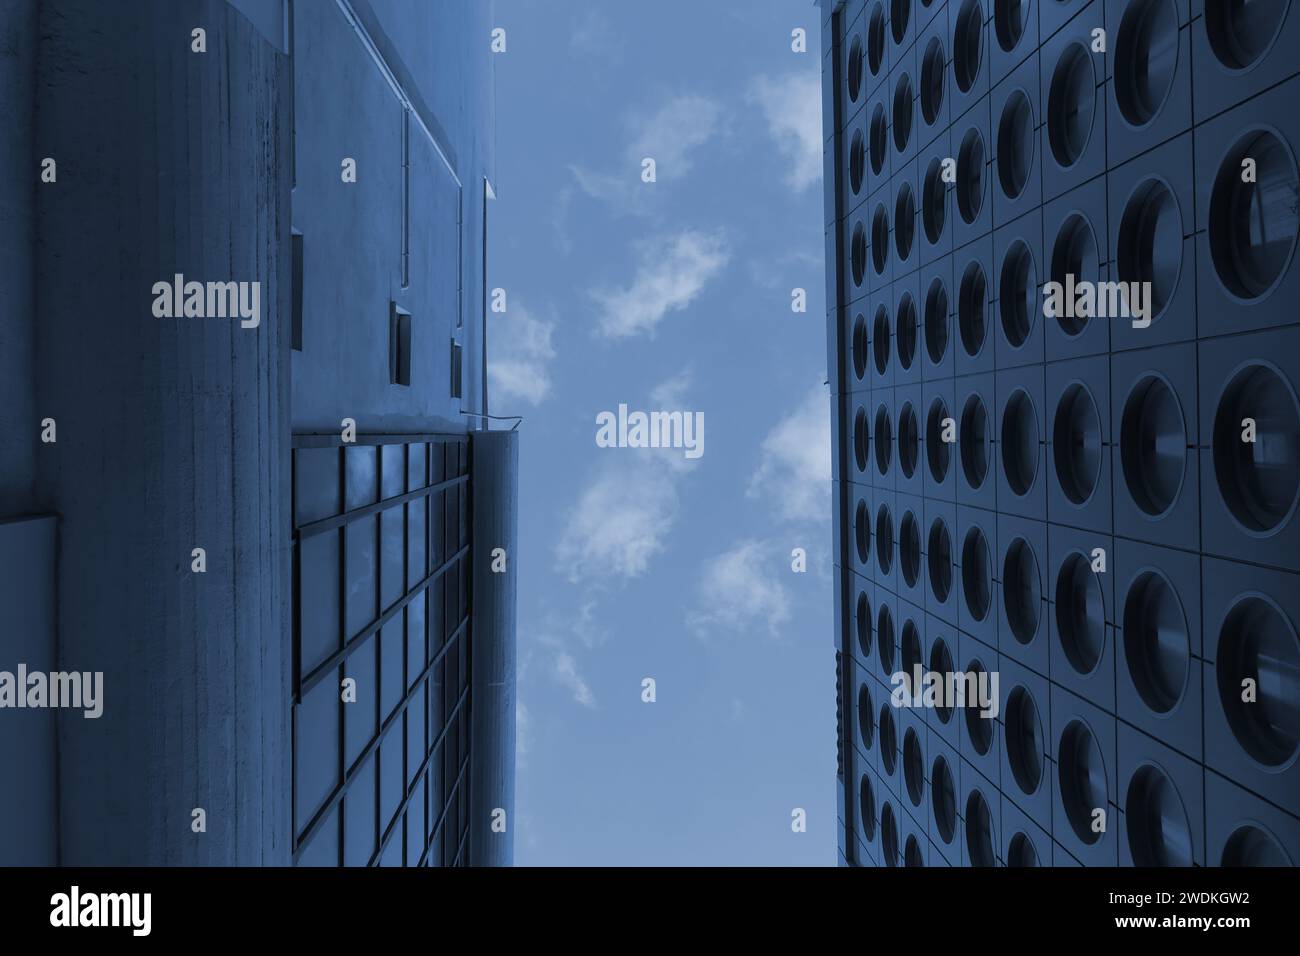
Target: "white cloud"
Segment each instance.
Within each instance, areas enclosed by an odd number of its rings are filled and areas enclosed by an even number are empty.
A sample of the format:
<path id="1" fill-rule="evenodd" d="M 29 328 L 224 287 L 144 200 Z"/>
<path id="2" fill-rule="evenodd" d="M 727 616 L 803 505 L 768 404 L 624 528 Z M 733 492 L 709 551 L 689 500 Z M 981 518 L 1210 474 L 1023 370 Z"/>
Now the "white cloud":
<path id="1" fill-rule="evenodd" d="M 576 661 L 571 654 L 564 651 L 558 651 L 553 658 L 552 667 L 552 676 L 563 686 L 571 692 L 575 703 L 594 709 L 596 705 L 595 697 L 589 686 L 578 670 Z"/>
<path id="2" fill-rule="evenodd" d="M 535 317 L 516 299 L 509 303 L 505 313 L 491 313 L 488 348 L 489 353 L 488 366 L 489 388 L 494 399 L 519 400 L 536 405 L 547 397 L 551 389 L 550 365 L 556 354 L 552 340 L 555 323 Z"/>
<path id="3" fill-rule="evenodd" d="M 590 294 L 600 307 L 599 332 L 608 338 L 621 338 L 653 332 L 668 312 L 684 309 L 698 296 L 705 286 L 728 262 L 729 254 L 722 234 L 687 229 L 675 235 L 665 236 L 640 244 L 638 269 L 632 283 L 624 289 L 595 289 Z"/>
<path id="4" fill-rule="evenodd" d="M 628 147 L 628 157 L 639 173 L 642 160 L 647 157 L 655 159 L 657 179 L 663 180 L 681 177 L 693 167 L 691 154 L 710 139 L 715 133 L 721 111 L 719 105 L 710 99 L 695 95 L 682 95 L 671 100 L 649 119 L 632 121 L 640 132 Z"/>
<path id="5" fill-rule="evenodd" d="M 792 412 L 776 424 L 761 443 L 759 467 L 751 479 L 747 492 L 750 497 L 765 495 L 771 498 L 780 518 L 792 521 L 825 521 L 829 519 L 831 499 L 831 442 L 828 398 L 824 386 L 815 386 Z"/>
<path id="6" fill-rule="evenodd" d="M 596 476 L 582 492 L 570 515 L 556 549 L 557 562 L 573 582 L 612 575 L 624 578 L 634 578 L 644 573 L 653 557 L 664 549 L 666 536 L 676 519 L 678 508 L 677 469 L 665 466 L 663 456 L 640 455 L 639 451 L 621 450 L 614 453 L 624 456 L 619 462 L 609 462 L 598 468 Z"/>
<path id="7" fill-rule="evenodd" d="M 773 544 L 745 539 L 731 549 L 708 562 L 703 570 L 696 610 L 688 614 L 688 623 L 698 636 L 706 637 L 719 630 L 738 632 L 765 629 L 773 637 L 781 635 L 782 628 L 791 618 L 790 597 L 773 569 L 781 567 L 782 551 Z"/>
<path id="8" fill-rule="evenodd" d="M 757 101 L 766 118 L 771 136 L 775 139 L 778 149 L 792 164 L 786 178 L 793 189 L 800 191 L 819 182 L 822 175 L 823 158 L 821 80 L 816 71 L 789 74 L 779 79 L 763 76 L 754 81 L 750 97 Z"/>

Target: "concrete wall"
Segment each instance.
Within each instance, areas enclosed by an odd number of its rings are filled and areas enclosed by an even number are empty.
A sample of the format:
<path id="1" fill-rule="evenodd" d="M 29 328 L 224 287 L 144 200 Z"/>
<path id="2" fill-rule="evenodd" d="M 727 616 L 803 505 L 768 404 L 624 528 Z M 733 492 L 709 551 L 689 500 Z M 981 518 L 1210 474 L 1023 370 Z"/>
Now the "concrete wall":
<path id="1" fill-rule="evenodd" d="M 293 428 L 300 432 L 338 432 L 343 417 L 354 417 L 362 431 L 464 431 L 475 426 L 461 411 L 482 411 L 482 195 L 491 160 L 491 4 L 458 0 L 433 4 L 415 0 L 351 0 L 347 3 L 295 3 L 293 29 L 296 183 L 293 199 L 294 227 L 304 235 L 303 349 L 293 353 Z M 409 388 L 389 383 L 389 302 L 413 314 L 412 379 Z M 463 398 L 452 398 L 449 387 L 450 347 L 453 336 L 465 347 Z M 403 288 L 404 163 L 409 154 L 409 283 Z M 346 157 L 356 160 L 357 182 L 343 183 L 340 165 Z M 405 134 L 407 104 L 412 114 Z"/>
<path id="2" fill-rule="evenodd" d="M 36 408 L 35 358 L 36 314 L 34 309 L 33 212 L 38 172 L 38 155 L 33 144 L 36 0 L 12 0 L 0 5 L 0 153 L 0 169 L 7 171 L 0 178 L 0 300 L 4 305 L 0 312 L 0 517 L 30 512 L 36 505 L 36 461 L 40 418 Z"/>
<path id="3" fill-rule="evenodd" d="M 56 711 L 49 709 L 8 709 L 0 710 L 0 809 L 0 865 L 50 866 L 58 862 Z M 0 522 L 0 606 L 5 612 L 0 631 L 0 671 L 16 674 L 19 663 L 25 665 L 29 673 L 57 670 L 55 579 L 56 517 L 44 517 Z"/>
<path id="4" fill-rule="evenodd" d="M 221 0 L 140 0 L 126 5 L 84 0 L 44 0 L 40 16 L 38 151 L 59 159 L 59 183 L 39 191 L 37 213 L 38 403 L 58 424 L 58 443 L 42 453 L 40 477 L 63 517 L 59 574 L 61 667 L 105 672 L 105 712 L 99 721 L 60 715 L 62 862 L 70 864 L 280 863 L 288 861 L 287 434 L 284 323 L 288 293 L 287 61 Z M 152 284 L 178 272 L 196 280 L 261 282 L 262 325 L 246 330 L 230 319 L 157 319 L 151 314 Z M 191 548 L 206 548 L 207 573 L 191 573 Z M 207 30 L 207 53 L 190 52 L 191 29 Z M 191 833 L 191 810 L 206 810 L 207 833 Z"/>

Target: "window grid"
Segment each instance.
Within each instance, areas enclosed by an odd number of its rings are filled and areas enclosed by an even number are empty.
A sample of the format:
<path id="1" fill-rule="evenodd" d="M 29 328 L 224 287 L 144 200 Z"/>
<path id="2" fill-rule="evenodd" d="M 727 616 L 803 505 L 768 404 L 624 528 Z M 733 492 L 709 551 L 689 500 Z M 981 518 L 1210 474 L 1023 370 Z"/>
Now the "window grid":
<path id="1" fill-rule="evenodd" d="M 365 436 L 346 444 L 331 436 L 295 435 L 293 457 L 293 752 L 294 862 L 300 865 L 456 865 L 463 862 L 468 829 L 467 807 L 470 697 L 469 595 L 469 459 L 467 438 L 441 435 Z M 342 702 L 346 678 L 354 680 L 355 700 Z"/>

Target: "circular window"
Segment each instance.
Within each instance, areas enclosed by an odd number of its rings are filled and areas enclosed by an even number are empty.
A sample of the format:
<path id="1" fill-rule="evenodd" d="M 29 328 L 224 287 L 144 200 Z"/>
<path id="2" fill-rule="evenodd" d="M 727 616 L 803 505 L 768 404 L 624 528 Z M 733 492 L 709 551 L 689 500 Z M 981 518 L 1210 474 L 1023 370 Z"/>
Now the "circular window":
<path id="1" fill-rule="evenodd" d="M 1014 637 L 1023 646 L 1032 642 L 1038 631 L 1040 612 L 1041 590 L 1038 562 L 1032 548 L 1023 538 L 1017 537 L 1009 545 L 1004 559 L 1003 580 L 1004 609 Z"/>
<path id="2" fill-rule="evenodd" d="M 1059 640 L 1068 662 L 1077 673 L 1084 675 L 1092 674 L 1099 666 L 1105 643 L 1105 610 L 1102 590 L 1097 576 L 1093 571 L 1088 557 L 1079 552 L 1072 552 L 1064 560 L 1058 572 L 1055 592 L 1056 604 L 1055 612 Z"/>
<path id="3" fill-rule="evenodd" d="M 869 659 L 871 652 L 871 613 L 870 602 L 865 591 L 859 591 L 855 609 L 855 620 L 858 643 L 861 652 L 864 657 Z"/>
<path id="4" fill-rule="evenodd" d="M 887 505 L 882 505 L 878 510 L 876 520 L 876 538 L 877 558 L 882 574 L 888 575 L 892 566 L 894 546 L 892 515 Z"/>
<path id="5" fill-rule="evenodd" d="M 1119 279 L 1125 283 L 1149 283 L 1148 319 L 1156 320 L 1172 298 L 1181 274 L 1183 239 L 1183 228 L 1180 213 L 1173 194 L 1162 180 L 1148 178 L 1131 194 L 1122 213 L 1118 236 L 1116 257 Z"/>
<path id="6" fill-rule="evenodd" d="M 869 461 L 869 433 L 866 409 L 859 405 L 854 417 L 853 438 L 855 461 L 859 472 L 866 472 Z"/>
<path id="7" fill-rule="evenodd" d="M 996 36 L 1001 49 L 1006 52 L 1012 52 L 1022 37 L 1032 14 L 1030 0 L 994 0 L 994 24 Z"/>
<path id="8" fill-rule="evenodd" d="M 863 834 L 868 842 L 875 840 L 876 824 L 874 795 L 868 774 L 863 774 L 860 779 L 859 794 L 859 805 Z"/>
<path id="9" fill-rule="evenodd" d="M 1165 773 L 1152 764 L 1145 764 L 1132 776 L 1125 800 L 1125 811 L 1128 841 L 1134 864 L 1140 867 L 1190 867 L 1194 865 L 1192 832 L 1186 810 L 1174 784 Z"/>
<path id="10" fill-rule="evenodd" d="M 915 807 L 921 806 L 924 794 L 924 760 L 920 739 L 913 729 L 909 727 L 904 736 L 903 754 L 904 770 L 904 779 L 908 796 Z"/>
<path id="11" fill-rule="evenodd" d="M 909 696 L 918 696 L 922 690 L 922 686 L 914 686 L 913 679 L 917 668 L 922 667 L 923 656 L 920 633 L 914 621 L 910 618 L 905 621 L 902 631 L 900 643 L 901 653 L 901 664 L 903 675 L 903 685 L 909 692 Z"/>
<path id="12" fill-rule="evenodd" d="M 1083 154 L 1090 140 L 1095 113 L 1096 81 L 1091 52 L 1082 43 L 1076 42 L 1066 47 L 1058 59 L 1052 74 L 1048 97 L 1047 119 L 1049 144 L 1057 164 L 1067 168 L 1073 166 Z"/>
<path id="13" fill-rule="evenodd" d="M 951 589 L 952 577 L 952 549 L 948 528 L 941 518 L 936 518 L 931 524 L 927 544 L 927 562 L 931 592 L 938 602 L 943 603 L 947 601 Z"/>
<path id="14" fill-rule="evenodd" d="M 1102 448 L 1102 426 L 1098 410 L 1089 389 L 1079 383 L 1073 383 L 1065 390 L 1057 406 L 1053 428 L 1053 458 L 1060 487 L 1069 501 L 1076 505 L 1082 505 L 1090 500 L 1101 478 Z"/>
<path id="15" fill-rule="evenodd" d="M 1036 269 L 1031 251 L 1022 239 L 1017 238 L 1009 246 L 1002 260 L 999 277 L 999 307 L 1002 329 L 1007 342 L 1014 348 L 1022 347 L 1031 333 L 1038 307 L 1037 298 L 1038 294 Z"/>
<path id="16" fill-rule="evenodd" d="M 866 234 L 861 222 L 856 222 L 852 233 L 850 250 L 851 268 L 852 275 L 855 286 L 861 286 L 865 275 L 867 252 Z"/>
<path id="17" fill-rule="evenodd" d="M 894 674 L 895 660 L 895 649 L 894 645 L 895 637 L 892 615 L 887 605 L 882 604 L 877 615 L 877 646 L 882 673 L 889 675 Z"/>
<path id="18" fill-rule="evenodd" d="M 1008 845 L 1008 850 L 1006 866 L 1016 868 L 1035 868 L 1039 866 L 1038 856 L 1031 840 L 1024 832 L 1018 831 L 1012 837 Z"/>
<path id="19" fill-rule="evenodd" d="M 983 138 L 978 128 L 970 127 L 964 134 L 958 151 L 956 175 L 956 195 L 959 214 L 965 223 L 973 224 L 981 211 L 984 191 L 985 148 Z"/>
<path id="20" fill-rule="evenodd" d="M 863 75 L 864 57 L 863 45 L 859 36 L 855 34 L 851 42 L 847 59 L 847 80 L 849 97 L 851 101 L 856 102 L 860 95 Z"/>
<path id="21" fill-rule="evenodd" d="M 1039 453 L 1039 437 L 1037 415 L 1031 399 L 1023 389 L 1015 389 L 1004 408 L 1000 436 L 1003 468 L 1010 490 L 1016 495 L 1022 497 L 1029 493 L 1036 481 Z"/>
<path id="22" fill-rule="evenodd" d="M 861 130 L 857 128 L 854 132 L 850 142 L 849 159 L 849 175 L 852 194 L 857 195 L 861 190 L 865 174 L 866 160 L 866 142 Z"/>
<path id="23" fill-rule="evenodd" d="M 963 707 L 965 727 L 972 746 L 978 755 L 985 756 L 991 751 L 995 724 L 995 717 L 984 714 L 979 700 L 967 699 Z M 985 669 L 979 661 L 973 660 L 967 665 L 967 673 L 978 681 L 985 673 Z"/>
<path id="24" fill-rule="evenodd" d="M 1221 857 L 1221 867 L 1289 867 L 1293 865 L 1289 855 L 1272 835 L 1260 827 L 1250 824 L 1243 824 L 1234 831 L 1226 843 Z"/>
<path id="25" fill-rule="evenodd" d="M 901 153 L 906 150 L 910 137 L 914 104 L 914 95 L 910 76 L 906 73 L 902 73 L 896 82 L 893 97 L 893 139 L 896 150 Z"/>
<path id="26" fill-rule="evenodd" d="M 938 835 L 945 844 L 951 843 L 956 833 L 957 816 L 955 801 L 955 787 L 951 769 L 943 756 L 939 755 L 934 760 L 931 777 L 932 806 Z"/>
<path id="27" fill-rule="evenodd" d="M 1287 145 L 1270 132 L 1254 131 L 1240 138 L 1221 163 L 1211 191 L 1208 220 L 1211 258 L 1218 276 L 1230 293 L 1240 299 L 1253 299 L 1268 293 L 1282 277 L 1293 255 L 1298 231 L 1298 194 L 1300 190 L 1295 161 Z M 1242 182 L 1242 161 L 1248 158 L 1255 162 L 1255 182 Z"/>
<path id="28" fill-rule="evenodd" d="M 899 260 L 906 261 L 910 256 L 914 241 L 916 212 L 915 197 L 910 185 L 903 183 L 896 198 L 894 217 L 894 230 L 895 246 Z"/>
<path id="29" fill-rule="evenodd" d="M 939 36 L 933 36 L 929 41 L 923 54 L 921 69 L 921 86 L 920 95 L 922 116 L 927 125 L 934 125 L 939 118 L 943 100 L 946 64 L 943 45 Z"/>
<path id="30" fill-rule="evenodd" d="M 1005 196 L 1010 199 L 1016 199 L 1023 193 L 1028 183 L 1034 155 L 1034 136 L 1032 107 L 1026 94 L 1021 89 L 1015 89 L 1004 103 L 998 125 L 997 138 L 997 159 L 999 183 Z"/>
<path id="31" fill-rule="evenodd" d="M 1261 2 L 1243 2 L 1239 0 L 1221 0 L 1205 4 L 1205 25 L 1211 48 L 1217 59 L 1230 70 L 1244 70 L 1258 62 L 1270 48 L 1278 34 L 1289 7 L 1289 0 L 1265 0 Z"/>
<path id="32" fill-rule="evenodd" d="M 984 29 L 984 14 L 979 0 L 964 0 L 958 11 L 953 40 L 953 65 L 955 81 L 961 93 L 968 93 L 974 86 L 980 70 L 982 55 L 982 41 Z"/>
<path id="33" fill-rule="evenodd" d="M 1267 537 L 1288 521 L 1294 511 L 1300 488 L 1300 406 L 1289 383 L 1268 365 L 1250 364 L 1236 373 L 1220 397 L 1214 420 L 1213 459 L 1218 490 L 1237 522 L 1250 533 Z M 1255 422 L 1255 441 L 1243 441 L 1243 422 L 1248 418 Z"/>
<path id="34" fill-rule="evenodd" d="M 990 552 L 986 537 L 978 526 L 972 525 L 967 532 L 962 545 L 961 568 L 963 595 L 967 609 L 974 621 L 984 621 L 990 609 L 992 594 L 991 561 Z"/>
<path id="35" fill-rule="evenodd" d="M 940 484 L 946 479 L 950 461 L 949 443 L 944 438 L 945 424 L 949 417 L 948 408 L 941 398 L 937 398 L 932 401 L 927 417 L 925 443 L 930 476 L 935 485 Z"/>
<path id="36" fill-rule="evenodd" d="M 1017 786 L 1027 795 L 1035 793 L 1041 784 L 1044 758 L 1043 735 L 1038 709 L 1030 692 L 1023 686 L 1016 686 L 1008 697 L 1005 718 L 1005 742 L 1008 759 Z"/>
<path id="37" fill-rule="evenodd" d="M 883 203 L 878 203 L 873 213 L 871 225 L 871 254 L 873 269 L 877 275 L 882 275 L 886 269 L 889 244 L 889 223 L 888 212 Z"/>
<path id="38" fill-rule="evenodd" d="M 897 316 L 896 345 L 900 364 L 904 370 L 910 370 L 915 359 L 918 333 L 918 322 L 915 302 L 909 292 L 904 292 L 899 302 Z"/>
<path id="39" fill-rule="evenodd" d="M 1239 599 L 1228 613 L 1220 630 L 1216 669 L 1220 698 L 1233 735 L 1246 752 L 1262 765 L 1272 768 L 1288 765 L 1295 757 L 1300 741 L 1300 712 L 1294 704 L 1300 697 L 1300 642 L 1291 623 L 1272 601 L 1258 596 L 1247 596 Z M 1256 698 L 1253 702 L 1242 702 L 1244 686 L 1254 686 Z"/>
<path id="40" fill-rule="evenodd" d="M 910 16 L 911 0 L 891 0 L 890 17 L 891 31 L 895 44 L 901 44 L 906 37 Z"/>
<path id="41" fill-rule="evenodd" d="M 869 139 L 868 143 L 869 157 L 872 173 L 878 176 L 883 173 L 887 155 L 888 133 L 888 123 L 883 103 L 877 102 L 873 109 L 869 127 Z"/>
<path id="42" fill-rule="evenodd" d="M 918 841 L 914 835 L 909 834 L 905 842 L 904 861 L 906 867 L 924 867 L 924 857 Z"/>
<path id="43" fill-rule="evenodd" d="M 932 364 L 940 364 L 945 356 L 948 339 L 948 299 L 946 289 L 942 280 L 937 277 L 931 281 L 926 295 L 924 323 L 927 352 Z"/>
<path id="44" fill-rule="evenodd" d="M 1120 453 L 1124 479 L 1133 501 L 1142 512 L 1153 517 L 1164 515 L 1173 507 L 1182 487 L 1187 451 L 1187 440 L 1182 411 L 1176 394 L 1164 378 L 1156 375 L 1147 375 L 1136 383 L 1125 400 L 1121 420 Z"/>
<path id="45" fill-rule="evenodd" d="M 886 19 L 883 5 L 877 2 L 873 7 L 868 21 L 867 40 L 867 50 L 868 68 L 873 76 L 878 75 L 883 65 L 885 51 Z"/>
<path id="46" fill-rule="evenodd" d="M 968 796 L 965 816 L 966 826 L 967 848 L 971 867 L 991 867 L 996 865 L 994 827 L 989 806 L 979 790 L 972 790 Z"/>
<path id="47" fill-rule="evenodd" d="M 875 417 L 874 430 L 876 438 L 875 449 L 876 462 L 879 473 L 883 475 L 888 473 L 892 451 L 892 429 L 887 408 L 883 404 L 878 407 Z"/>
<path id="48" fill-rule="evenodd" d="M 911 403 L 905 402 L 899 414 L 898 429 L 899 463 L 904 477 L 911 478 L 915 472 L 919 456 L 920 440 L 918 419 Z"/>
<path id="49" fill-rule="evenodd" d="M 866 750 L 870 750 L 874 742 L 874 707 L 868 685 L 865 681 L 859 685 L 858 700 L 858 712 L 860 736 Z"/>
<path id="50" fill-rule="evenodd" d="M 1121 18 L 1115 41 L 1115 97 L 1122 117 L 1131 126 L 1142 127 L 1152 120 L 1166 101 L 1173 84 L 1178 61 L 1179 14 L 1173 0 L 1137 0 L 1129 4 Z"/>
<path id="51" fill-rule="evenodd" d="M 1085 844 L 1093 845 L 1101 839 L 1102 834 L 1093 829 L 1094 815 L 1097 809 L 1107 812 L 1107 783 L 1103 755 L 1094 736 L 1086 724 L 1079 720 L 1072 720 L 1067 725 L 1060 738 L 1058 754 L 1058 772 L 1061 800 L 1068 820 L 1077 837 Z"/>
<path id="52" fill-rule="evenodd" d="M 1190 665 L 1190 638 L 1185 614 L 1174 588 L 1160 571 L 1152 569 L 1140 573 L 1131 583 L 1125 601 L 1123 616 L 1123 639 L 1128 670 L 1134 685 L 1144 704 L 1156 714 L 1167 714 L 1177 706 L 1186 688 Z"/>
<path id="53" fill-rule="evenodd" d="M 885 702 L 880 709 L 878 719 L 879 738 L 881 746 L 880 754 L 882 763 L 882 767 L 887 775 L 892 776 L 895 772 L 897 764 L 897 745 L 895 723 L 891 704 Z"/>
<path id="54" fill-rule="evenodd" d="M 964 269 L 960 283 L 958 307 L 959 333 L 963 348 L 968 356 L 975 357 L 982 351 L 986 335 L 985 314 L 987 298 L 987 283 L 983 268 L 978 260 L 971 260 Z"/>
<path id="55" fill-rule="evenodd" d="M 874 314 L 872 331 L 873 351 L 877 373 L 883 375 L 888 369 L 891 336 L 889 315 L 886 306 L 882 304 L 877 306 Z"/>
<path id="56" fill-rule="evenodd" d="M 921 560 L 921 546 L 918 524 L 912 511 L 908 510 L 904 512 L 899 528 L 899 542 L 900 568 L 907 586 L 913 588 L 918 584 Z M 913 634 L 916 630 L 909 620 L 905 626 L 903 635 L 904 645 L 904 663 L 907 664 L 906 659 L 908 628 L 912 627 Z"/>
<path id="57" fill-rule="evenodd" d="M 953 665 L 951 655 L 944 640 L 940 638 L 936 638 L 932 646 L 929 662 L 930 670 L 936 674 L 945 677 L 953 672 Z M 941 696 L 940 701 L 935 707 L 935 713 L 942 724 L 947 724 L 951 718 L 953 709 L 949 702 Z"/>
<path id="58" fill-rule="evenodd" d="M 1088 220 L 1080 214 L 1074 212 L 1062 222 L 1053 244 L 1050 268 L 1051 278 L 1065 289 L 1078 287 L 1082 283 L 1094 283 L 1099 275 L 1098 249 L 1094 232 Z M 1077 314 L 1074 302 L 1066 298 L 1056 318 L 1063 331 L 1073 337 L 1081 333 L 1088 324 L 1089 316 Z"/>
<path id="59" fill-rule="evenodd" d="M 859 499 L 855 511 L 854 531 L 855 535 L 855 544 L 859 563 L 864 565 L 868 563 L 870 556 L 870 520 L 865 500 Z"/>
<path id="60" fill-rule="evenodd" d="M 965 401 L 960 425 L 959 442 L 963 475 L 969 487 L 973 489 L 981 488 L 988 473 L 988 418 L 982 398 L 976 393 L 972 393 Z"/>
<path id="61" fill-rule="evenodd" d="M 880 822 L 882 849 L 886 867 L 897 867 L 899 863 L 898 827 L 893 808 L 887 799 L 882 805 Z"/>
<path id="62" fill-rule="evenodd" d="M 922 221 L 927 241 L 932 245 L 937 244 L 942 236 L 946 218 L 946 186 L 942 177 L 942 163 L 940 157 L 935 157 L 930 160 L 925 174 L 922 198 Z"/>
<path id="63" fill-rule="evenodd" d="M 852 340 L 852 354 L 855 376 L 860 382 L 866 375 L 868 364 L 869 342 L 867 328 L 864 317 L 860 313 L 855 316 Z"/>

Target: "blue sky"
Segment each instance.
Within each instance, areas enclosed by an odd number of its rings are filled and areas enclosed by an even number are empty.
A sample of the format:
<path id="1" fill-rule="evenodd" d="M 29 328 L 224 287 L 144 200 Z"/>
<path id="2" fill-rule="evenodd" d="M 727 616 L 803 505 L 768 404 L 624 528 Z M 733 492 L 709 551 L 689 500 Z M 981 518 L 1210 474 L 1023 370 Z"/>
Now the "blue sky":
<path id="1" fill-rule="evenodd" d="M 826 387 L 818 11 L 809 0 L 619 3 L 496 0 L 496 24 L 506 30 L 507 51 L 496 56 L 497 198 L 490 208 L 489 286 L 506 289 L 507 312 L 489 315 L 491 411 L 524 416 L 520 463 L 518 780 L 514 835 L 518 865 L 834 864 L 836 833 L 828 392 Z M 596 416 L 622 403 L 632 409 L 704 412 L 705 453 L 690 461 L 680 449 L 598 448 Z M 791 289 L 807 289 L 807 313 L 791 312 Z M 809 52 L 791 52 L 791 30 L 807 30 Z M 807 812 L 807 833 L 791 832 L 791 811 Z M 657 182 L 641 182 L 644 157 L 655 158 Z M 790 568 L 796 546 L 809 555 L 806 574 Z M 656 702 L 641 701 L 646 676 L 656 681 Z"/>

